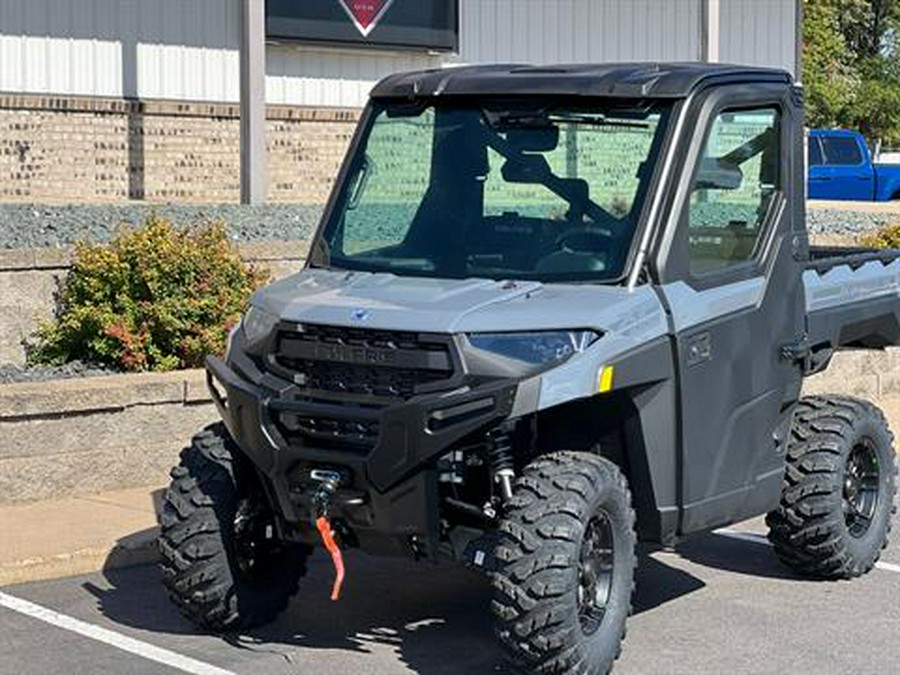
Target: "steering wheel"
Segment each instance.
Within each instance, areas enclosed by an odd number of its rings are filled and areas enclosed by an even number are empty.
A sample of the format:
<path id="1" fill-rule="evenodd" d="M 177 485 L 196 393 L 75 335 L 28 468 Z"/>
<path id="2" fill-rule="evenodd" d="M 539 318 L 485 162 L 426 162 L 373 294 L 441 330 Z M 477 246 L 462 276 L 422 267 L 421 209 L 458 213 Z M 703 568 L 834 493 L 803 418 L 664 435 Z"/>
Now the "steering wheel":
<path id="1" fill-rule="evenodd" d="M 560 234 L 556 239 L 554 244 L 556 249 L 571 253 L 607 253 L 610 249 L 610 244 L 618 239 L 612 230 L 596 225 L 584 225 L 570 228 Z"/>

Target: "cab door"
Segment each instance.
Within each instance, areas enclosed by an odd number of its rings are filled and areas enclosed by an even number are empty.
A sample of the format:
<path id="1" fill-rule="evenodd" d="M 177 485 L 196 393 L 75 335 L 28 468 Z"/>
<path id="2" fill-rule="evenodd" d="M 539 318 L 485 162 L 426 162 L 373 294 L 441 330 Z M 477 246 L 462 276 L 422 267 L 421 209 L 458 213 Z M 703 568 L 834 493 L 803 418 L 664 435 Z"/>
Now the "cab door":
<path id="1" fill-rule="evenodd" d="M 670 278 L 661 288 L 669 310 L 679 382 L 681 477 L 681 534 L 705 529 L 759 514 L 777 505 L 784 468 L 784 437 L 802 377 L 796 364 L 782 357 L 784 347 L 798 340 L 803 333 L 804 299 L 799 265 L 793 258 L 793 189 L 803 195 L 802 142 L 791 138 L 790 129 L 795 125 L 783 86 L 775 92 L 760 84 L 760 92 L 725 87 L 714 90 L 698 115 L 696 128 L 700 129 L 686 155 L 680 198 L 675 199 L 677 224 L 667 266 Z"/>
<path id="2" fill-rule="evenodd" d="M 823 133 L 820 137 L 825 162 L 820 171 L 828 180 L 824 185 L 824 199 L 858 200 L 873 200 L 875 191 L 875 179 L 873 167 L 867 160 L 867 153 L 860 145 L 861 141 L 856 135 L 845 132 Z"/>

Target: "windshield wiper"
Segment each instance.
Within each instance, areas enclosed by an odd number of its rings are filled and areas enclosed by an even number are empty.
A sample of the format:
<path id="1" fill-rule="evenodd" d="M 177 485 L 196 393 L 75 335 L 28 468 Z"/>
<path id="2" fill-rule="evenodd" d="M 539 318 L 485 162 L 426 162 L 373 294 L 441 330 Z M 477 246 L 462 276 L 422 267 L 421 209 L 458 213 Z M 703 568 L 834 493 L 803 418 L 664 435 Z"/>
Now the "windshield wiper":
<path id="1" fill-rule="evenodd" d="M 581 124 L 590 126 L 611 127 L 646 129 L 652 128 L 650 124 L 646 122 L 625 120 L 620 118 L 616 119 L 610 119 L 600 115 L 577 114 L 571 113 L 563 113 L 561 114 L 552 114 L 547 116 L 547 121 L 553 123 Z"/>
<path id="2" fill-rule="evenodd" d="M 611 119 L 599 114 L 565 113 L 542 111 L 514 112 L 499 112 L 483 110 L 483 116 L 489 127 L 499 131 L 511 128 L 545 128 L 554 124 L 563 123 L 577 125 L 646 129 L 651 127 L 650 123 L 639 121 L 631 121 L 621 118 Z"/>

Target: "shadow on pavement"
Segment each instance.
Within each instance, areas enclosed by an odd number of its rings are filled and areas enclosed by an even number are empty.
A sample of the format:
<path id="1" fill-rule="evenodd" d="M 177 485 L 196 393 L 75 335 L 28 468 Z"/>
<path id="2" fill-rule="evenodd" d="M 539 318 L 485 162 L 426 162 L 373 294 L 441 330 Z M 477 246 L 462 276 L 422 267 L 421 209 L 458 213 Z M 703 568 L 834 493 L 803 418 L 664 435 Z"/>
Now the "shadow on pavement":
<path id="1" fill-rule="evenodd" d="M 378 645 L 390 647 L 411 670 L 428 675 L 511 673 L 494 641 L 489 608 L 490 589 L 488 581 L 476 573 L 454 565 L 427 566 L 403 560 L 372 558 L 351 550 L 347 555 L 348 573 L 342 600 L 335 604 L 328 600 L 332 577 L 331 565 L 323 555 L 316 555 L 309 563 L 309 571 L 289 609 L 272 624 L 244 634 L 222 638 L 237 648 L 282 656 L 288 661 L 301 661 L 310 656 L 297 654 L 296 650 L 343 650 L 365 654 Z M 105 585 L 85 583 L 83 588 L 97 598 L 102 615 L 119 624 L 160 633 L 179 634 L 201 634 L 169 603 L 155 565 L 104 570 Z M 645 612 L 704 587 L 703 581 L 641 553 L 639 560 L 634 607 L 635 613 Z"/>
<path id="2" fill-rule="evenodd" d="M 764 536 L 760 535 L 758 542 L 751 539 L 736 539 L 720 534 L 711 533 L 690 539 L 676 547 L 676 552 L 684 559 L 702 566 L 729 572 L 763 578 L 802 581 L 806 579 L 795 574 L 778 560 Z"/>

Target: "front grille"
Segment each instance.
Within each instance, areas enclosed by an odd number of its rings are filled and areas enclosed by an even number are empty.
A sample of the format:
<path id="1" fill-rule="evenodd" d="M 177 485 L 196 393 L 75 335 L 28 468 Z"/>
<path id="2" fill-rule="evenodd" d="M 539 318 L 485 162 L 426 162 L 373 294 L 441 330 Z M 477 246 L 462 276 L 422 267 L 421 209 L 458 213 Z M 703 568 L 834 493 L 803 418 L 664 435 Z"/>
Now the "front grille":
<path id="1" fill-rule="evenodd" d="M 454 372 L 449 340 L 441 338 L 425 338 L 415 333 L 310 325 L 306 325 L 297 330 L 285 330 L 278 337 L 274 361 L 294 383 L 303 388 L 314 391 L 357 395 L 382 399 L 409 399 L 424 390 L 452 378 Z"/>
<path id="2" fill-rule="evenodd" d="M 414 333 L 312 325 L 284 328 L 278 333 L 274 352 L 269 358 L 269 368 L 277 375 L 294 383 L 308 402 L 317 401 L 333 409 L 316 415 L 285 410 L 278 413 L 276 420 L 281 431 L 291 443 L 325 449 L 342 449 L 350 451 L 367 451 L 377 443 L 380 427 L 373 410 L 405 401 L 418 394 L 452 387 L 455 372 L 452 341 L 449 337 L 425 335 Z"/>
<path id="3" fill-rule="evenodd" d="M 279 417 L 282 434 L 288 439 L 301 444 L 324 449 L 358 450 L 362 451 L 371 449 L 377 441 L 380 427 L 378 420 L 350 419 L 341 419 L 322 416 L 312 417 L 307 415 L 288 413 L 281 413 Z"/>

